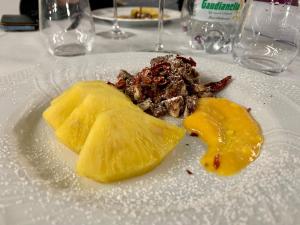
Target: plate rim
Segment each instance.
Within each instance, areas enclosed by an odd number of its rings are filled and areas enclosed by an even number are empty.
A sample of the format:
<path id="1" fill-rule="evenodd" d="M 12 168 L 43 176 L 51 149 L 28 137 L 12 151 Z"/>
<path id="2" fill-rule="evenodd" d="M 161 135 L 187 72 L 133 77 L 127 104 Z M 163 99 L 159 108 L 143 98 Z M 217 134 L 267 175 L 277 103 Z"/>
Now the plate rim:
<path id="1" fill-rule="evenodd" d="M 235 66 L 240 68 L 242 70 L 249 71 L 249 69 L 244 68 L 239 66 L 236 64 L 232 64 L 225 62 L 220 61 L 216 59 L 215 61 L 219 62 L 222 65 L 226 65 L 235 67 Z M 275 82 L 279 82 L 282 81 L 275 78 L 264 75 L 266 80 L 272 80 Z M 197 59 L 198 65 L 198 66 L 196 67 L 201 68 L 201 63 L 199 60 L 203 57 L 201 56 L 191 56 Z M 250 70 L 250 71 L 257 76 L 262 76 L 262 74 L 258 72 Z M 141 55 L 150 54 L 146 52 L 140 53 L 142 52 L 137 53 L 135 52 L 131 52 L 131 54 L 143 54 Z M 106 53 L 107 56 L 108 55 L 119 55 L 124 53 Z M 97 55 L 92 55 L 91 58 L 97 59 Z M 61 60 L 63 61 L 59 62 L 60 65 L 64 65 L 64 61 L 66 60 Z M 36 74 L 30 78 L 34 78 L 35 75 L 37 75 L 38 72 L 36 72 L 34 73 Z M 76 58 L 75 61 L 80 60 L 79 58 Z M 87 59 L 88 60 L 83 63 L 87 63 L 90 61 Z M 35 91 L 32 91 L 32 93 L 36 93 L 36 89 Z M 205 61 L 211 60 L 209 59 L 205 59 Z M 49 73 L 49 71 L 45 71 L 45 73 Z M 155 53 L 151 53 L 154 54 L 150 56 L 154 56 Z M 104 55 L 105 58 L 105 54 L 100 54 L 103 55 Z M 293 83 L 289 83 L 292 85 L 293 85 Z M 0 120 L 0 126 L 1 124 L 2 120 L 1 122 Z M 3 134 L 0 132 L 1 136 Z M 70 63 L 66 64 L 68 65 L 69 64 L 70 66 Z M 21 82 L 21 83 L 25 80 L 19 82 Z M 28 78 L 29 80 L 31 79 L 29 78 Z M 18 105 L 21 106 L 21 104 Z M 22 105 L 24 104 L 23 102 Z M 1 213 L 0 216 L 1 218 Z M 80 77 L 79 75 L 78 77 Z M 1 86 L 0 88 L 1 90 Z M 1 128 L 0 130 L 1 131 Z"/>

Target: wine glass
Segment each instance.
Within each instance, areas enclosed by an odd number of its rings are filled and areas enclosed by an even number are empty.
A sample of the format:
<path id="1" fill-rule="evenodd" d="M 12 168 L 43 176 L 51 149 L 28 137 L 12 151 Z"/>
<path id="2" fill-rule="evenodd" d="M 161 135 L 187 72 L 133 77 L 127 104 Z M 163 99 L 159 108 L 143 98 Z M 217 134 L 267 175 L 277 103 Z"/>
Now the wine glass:
<path id="1" fill-rule="evenodd" d="M 118 20 L 117 2 L 117 0 L 113 0 L 113 9 L 114 13 L 113 16 L 114 20 L 113 22 L 112 29 L 109 31 L 101 32 L 97 34 L 105 38 L 112 39 L 126 39 L 131 36 L 128 34 L 130 33 L 125 32 L 120 28 Z"/>
<path id="2" fill-rule="evenodd" d="M 158 37 L 155 49 L 156 52 L 165 52 L 173 54 L 179 54 L 179 52 L 173 50 L 167 49 L 169 50 L 165 50 L 163 42 L 163 29 L 164 23 L 163 25 L 164 19 L 164 14 L 165 4 L 165 0 L 159 0 L 159 10 L 158 27 Z"/>
<path id="3" fill-rule="evenodd" d="M 163 33 L 163 26 L 164 12 L 165 4 L 165 0 L 159 0 L 159 10 L 158 27 L 158 38 L 156 46 L 156 51 L 162 51 L 164 48 L 162 37 Z"/>

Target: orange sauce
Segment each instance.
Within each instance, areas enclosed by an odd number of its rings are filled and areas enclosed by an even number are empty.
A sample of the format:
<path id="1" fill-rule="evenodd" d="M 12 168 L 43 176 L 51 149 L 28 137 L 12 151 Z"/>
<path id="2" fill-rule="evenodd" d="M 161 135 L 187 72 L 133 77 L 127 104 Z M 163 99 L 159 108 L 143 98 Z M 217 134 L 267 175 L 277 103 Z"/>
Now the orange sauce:
<path id="1" fill-rule="evenodd" d="M 196 111 L 184 120 L 184 126 L 188 131 L 197 136 L 206 143 L 208 148 L 207 151 L 201 159 L 200 162 L 206 170 L 221 175 L 232 175 L 238 172 L 247 166 L 256 159 L 259 155 L 262 143 L 263 143 L 263 136 L 259 125 L 250 114 L 246 108 L 224 98 L 200 98 Z"/>

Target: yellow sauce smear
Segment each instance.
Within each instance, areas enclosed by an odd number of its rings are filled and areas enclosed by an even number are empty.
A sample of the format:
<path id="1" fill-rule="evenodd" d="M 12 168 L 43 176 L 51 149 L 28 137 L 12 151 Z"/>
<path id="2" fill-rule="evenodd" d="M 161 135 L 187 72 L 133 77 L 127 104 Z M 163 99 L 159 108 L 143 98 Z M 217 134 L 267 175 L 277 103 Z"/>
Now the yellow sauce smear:
<path id="1" fill-rule="evenodd" d="M 192 134 L 199 136 L 207 145 L 208 149 L 207 151 L 200 161 L 206 170 L 217 174 L 226 176 L 235 174 L 255 160 L 258 156 L 263 142 L 263 136 L 259 125 L 252 117 L 247 110 L 247 109 L 235 103 L 223 98 L 201 98 L 198 103 L 197 110 L 191 115 L 184 120 L 184 127 Z"/>

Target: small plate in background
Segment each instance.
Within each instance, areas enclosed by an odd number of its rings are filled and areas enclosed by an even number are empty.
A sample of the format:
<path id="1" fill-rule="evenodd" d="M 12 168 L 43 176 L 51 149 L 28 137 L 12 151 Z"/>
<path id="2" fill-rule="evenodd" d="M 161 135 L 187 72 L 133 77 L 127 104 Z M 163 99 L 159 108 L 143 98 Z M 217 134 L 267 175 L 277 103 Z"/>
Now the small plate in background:
<path id="1" fill-rule="evenodd" d="M 156 26 L 158 21 L 158 19 L 139 19 L 123 18 L 119 18 L 118 20 L 120 25 L 123 26 Z M 113 14 L 113 8 L 104 8 L 102 9 L 95 10 L 92 12 L 94 20 L 95 19 L 100 20 L 108 22 L 112 22 L 114 21 Z M 175 10 L 169 9 L 165 9 L 164 13 L 165 15 L 164 22 L 169 22 L 180 19 L 180 12 Z M 119 7 L 118 10 L 118 16 L 130 16 L 131 10 L 134 8 L 138 8 L 136 7 Z"/>

